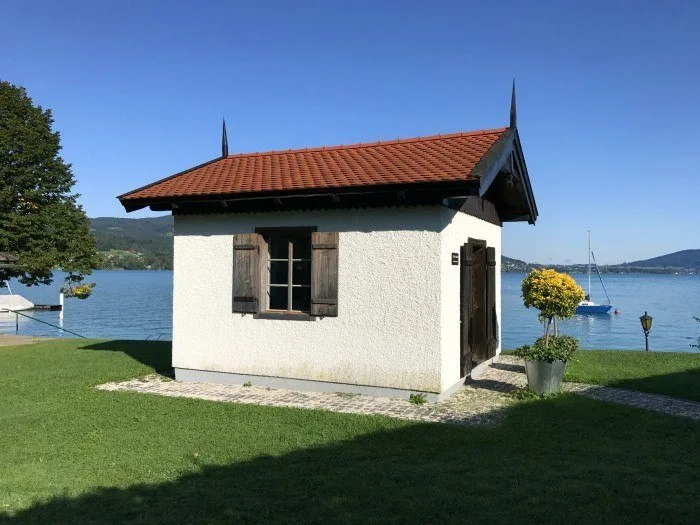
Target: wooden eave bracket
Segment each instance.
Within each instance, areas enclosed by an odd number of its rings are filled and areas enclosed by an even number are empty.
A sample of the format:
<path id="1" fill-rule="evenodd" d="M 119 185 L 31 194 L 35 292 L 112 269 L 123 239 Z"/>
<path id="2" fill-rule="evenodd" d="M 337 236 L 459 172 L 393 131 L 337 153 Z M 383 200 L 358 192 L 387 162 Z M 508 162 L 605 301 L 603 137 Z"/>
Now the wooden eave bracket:
<path id="1" fill-rule="evenodd" d="M 477 165 L 472 172 L 479 180 L 479 196 L 483 198 L 501 171 L 510 172 L 522 184 L 526 199 L 526 203 L 529 211 L 528 216 L 528 222 L 533 225 L 538 217 L 538 212 L 523 155 L 518 133 L 516 128 L 509 128 L 503 133 Z"/>

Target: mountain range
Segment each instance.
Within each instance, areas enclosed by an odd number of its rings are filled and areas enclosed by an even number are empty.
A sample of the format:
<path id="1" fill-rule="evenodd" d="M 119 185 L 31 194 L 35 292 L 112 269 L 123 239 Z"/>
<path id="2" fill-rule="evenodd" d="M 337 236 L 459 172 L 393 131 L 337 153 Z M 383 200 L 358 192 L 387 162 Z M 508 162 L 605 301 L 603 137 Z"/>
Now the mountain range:
<path id="1" fill-rule="evenodd" d="M 97 241 L 97 249 L 102 254 L 102 269 L 172 269 L 173 247 L 173 216 L 168 215 L 159 217 L 134 219 L 107 217 L 91 218 L 90 224 Z M 626 262 L 621 264 L 600 266 L 601 272 L 616 273 L 700 273 L 700 249 L 689 249 L 640 261 Z M 531 263 L 502 256 L 502 271 L 524 272 L 545 266 L 570 273 L 587 271 L 587 264 L 558 265 Z"/>
<path id="2" fill-rule="evenodd" d="M 622 263 L 613 265 L 600 265 L 599 270 L 603 273 L 674 273 L 695 274 L 700 273 L 700 249 L 691 249 L 672 253 L 648 259 Z M 587 263 L 566 265 L 531 263 L 502 256 L 502 271 L 517 272 L 527 272 L 534 268 L 546 267 L 569 273 L 582 273 L 587 272 Z"/>

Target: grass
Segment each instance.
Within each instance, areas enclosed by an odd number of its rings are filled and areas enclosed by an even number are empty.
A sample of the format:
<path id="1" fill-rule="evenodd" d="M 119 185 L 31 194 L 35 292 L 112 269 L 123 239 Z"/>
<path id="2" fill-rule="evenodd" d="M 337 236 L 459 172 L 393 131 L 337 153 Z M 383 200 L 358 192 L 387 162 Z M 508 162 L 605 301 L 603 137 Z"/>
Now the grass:
<path id="1" fill-rule="evenodd" d="M 654 393 L 700 401 L 700 353 L 641 352 L 637 351 L 581 351 L 576 353 L 573 361 L 569 364 L 565 380 L 609 386 Z"/>
<path id="2" fill-rule="evenodd" d="M 504 424 L 494 428 L 474 428 L 405 422 L 382 417 L 221 403 L 96 390 L 93 385 L 169 369 L 168 343 L 103 342 L 66 340 L 0 349 L 0 523 L 221 523 L 225 522 L 394 523 L 404 522 L 479 523 L 692 523 L 697 519 L 700 460 L 696 453 L 700 423 L 568 395 L 545 400 L 521 402 L 508 409 Z"/>
<path id="3" fill-rule="evenodd" d="M 602 350 L 586 350 L 575 352 L 573 360 L 569 363 L 565 377 L 565 381 L 602 385 L 659 394 L 691 400 L 700 401 L 700 353 L 649 352 L 637 351 Z M 504 354 L 513 354 L 510 350 Z"/>

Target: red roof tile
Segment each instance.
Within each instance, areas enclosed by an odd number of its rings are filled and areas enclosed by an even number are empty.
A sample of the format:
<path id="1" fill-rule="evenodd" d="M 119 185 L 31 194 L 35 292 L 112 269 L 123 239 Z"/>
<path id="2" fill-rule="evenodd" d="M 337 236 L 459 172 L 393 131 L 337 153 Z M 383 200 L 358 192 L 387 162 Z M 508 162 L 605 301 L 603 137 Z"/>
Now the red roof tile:
<path id="1" fill-rule="evenodd" d="M 185 197 L 219 196 L 265 192 L 291 192 L 298 190 L 345 188 L 379 185 L 407 184 L 423 182 L 450 182 L 474 179 L 471 171 L 506 129 L 498 129 L 352 145 L 233 155 L 212 161 L 125 194 L 119 197 L 122 202 Z"/>

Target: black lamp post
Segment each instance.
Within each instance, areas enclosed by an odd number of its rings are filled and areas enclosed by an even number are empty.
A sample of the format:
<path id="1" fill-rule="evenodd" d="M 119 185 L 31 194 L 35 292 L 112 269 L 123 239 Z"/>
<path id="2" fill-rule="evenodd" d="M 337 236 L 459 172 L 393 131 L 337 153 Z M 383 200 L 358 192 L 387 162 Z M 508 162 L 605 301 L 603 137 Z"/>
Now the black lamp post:
<path id="1" fill-rule="evenodd" d="M 646 351 L 649 352 L 649 334 L 652 326 L 652 322 L 653 318 L 647 314 L 646 310 L 644 315 L 640 317 L 640 321 L 645 335 L 646 347 Z"/>

